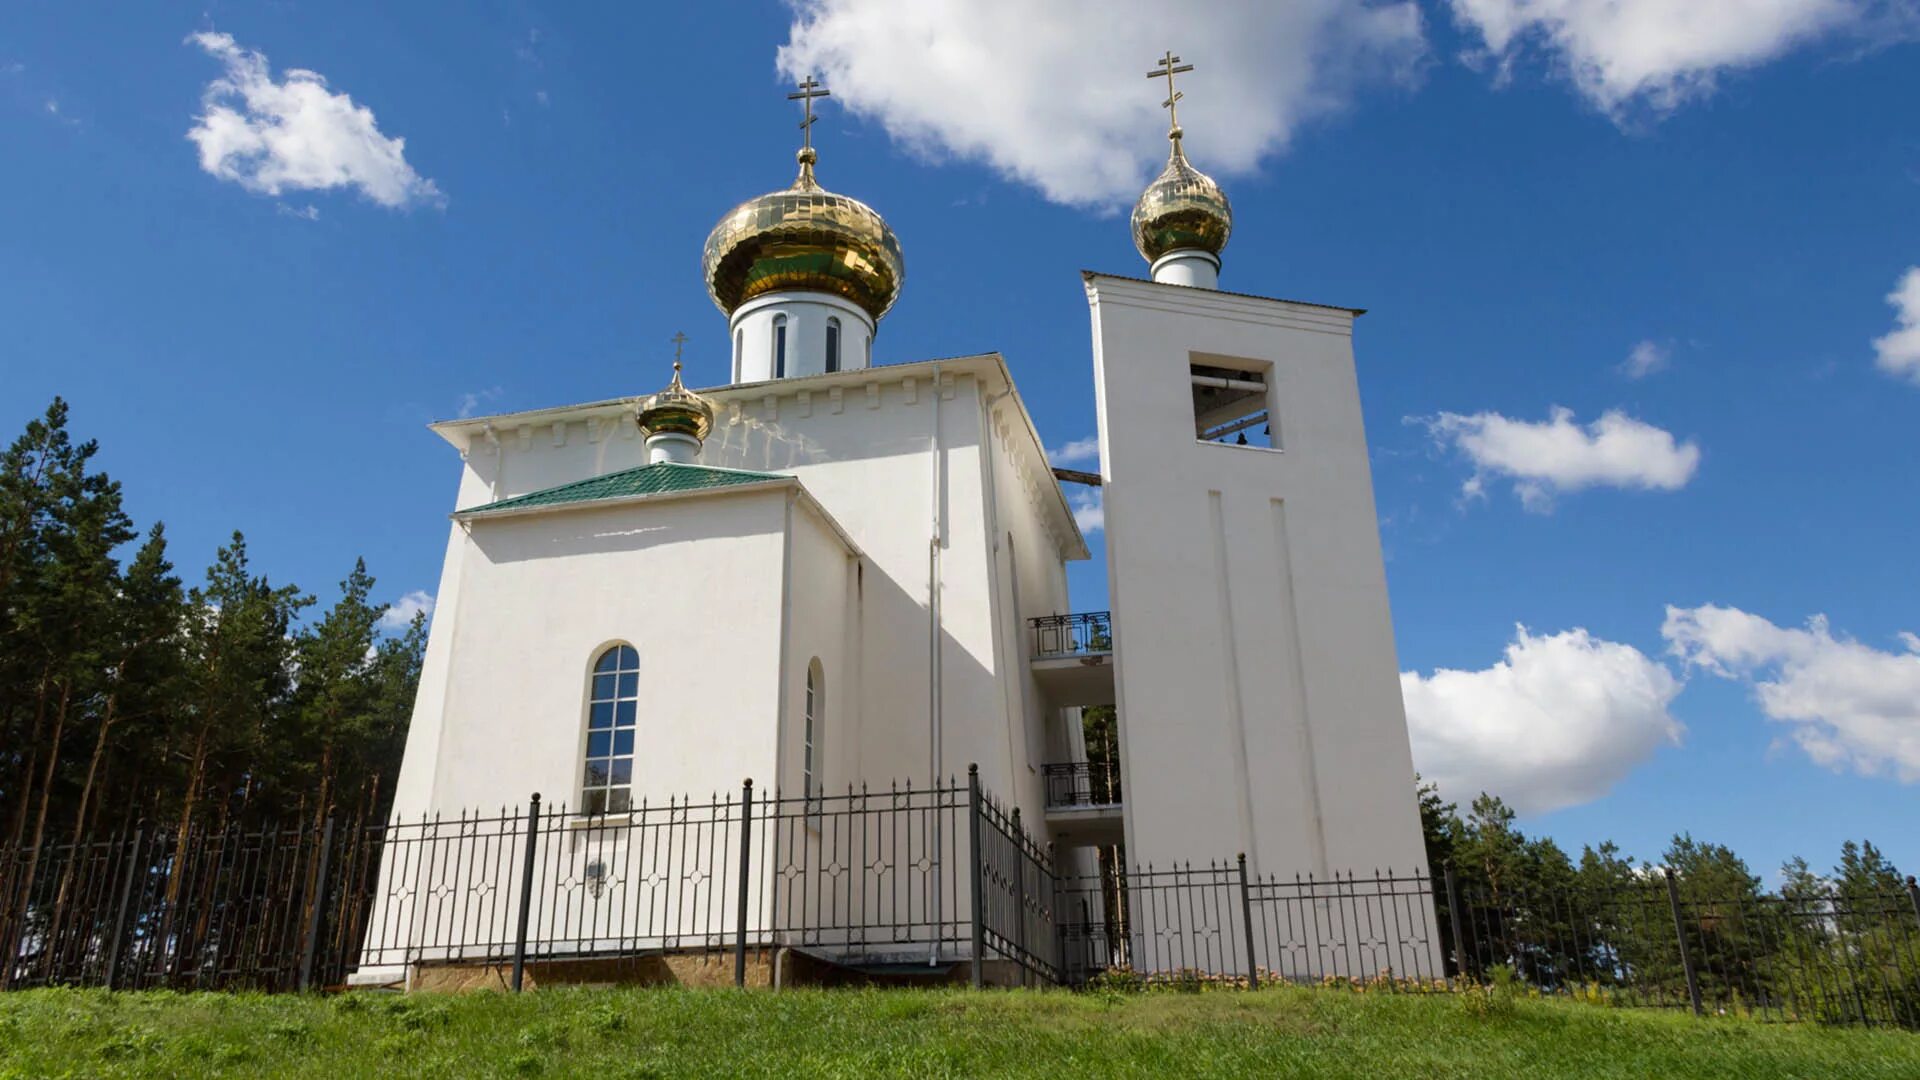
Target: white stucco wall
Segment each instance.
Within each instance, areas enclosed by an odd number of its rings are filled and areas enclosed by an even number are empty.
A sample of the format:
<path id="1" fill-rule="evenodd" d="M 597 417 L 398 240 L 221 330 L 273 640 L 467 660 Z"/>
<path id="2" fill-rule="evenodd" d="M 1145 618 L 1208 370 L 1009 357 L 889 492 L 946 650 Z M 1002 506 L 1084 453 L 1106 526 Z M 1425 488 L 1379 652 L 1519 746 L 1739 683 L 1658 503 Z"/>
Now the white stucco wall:
<path id="1" fill-rule="evenodd" d="M 734 790 L 749 775 L 764 785 L 773 779 L 778 676 L 773 664 L 728 664 L 734 655 L 779 656 L 786 489 L 474 520 L 466 532 L 456 528 L 458 579 L 434 626 L 433 672 L 423 674 L 422 712 L 437 691 L 441 708 L 412 734 L 398 812 L 450 811 L 522 801 L 535 790 L 551 805 L 578 806 L 588 672 L 610 642 L 634 643 L 640 654 L 640 697 L 634 779 L 635 797 Z M 429 793 L 422 797 L 412 751 L 429 736 L 434 739 Z"/>
<path id="2" fill-rule="evenodd" d="M 784 705 L 778 749 L 780 790 L 789 797 L 802 794 L 806 678 L 809 665 L 816 660 L 820 663 L 815 738 L 817 784 L 822 792 L 843 793 L 860 779 L 860 709 L 858 653 L 860 563 L 810 505 L 796 498 L 791 508 L 785 588 L 787 616 L 785 656 L 781 675 Z"/>
<path id="3" fill-rule="evenodd" d="M 795 476 L 854 541 L 864 558 L 857 573 L 843 570 L 836 598 L 817 569 L 793 575 L 794 634 L 841 639 L 846 654 L 828 667 L 835 722 L 827 744 L 830 783 L 930 783 L 934 771 L 964 783 L 967 764 L 978 761 L 987 787 L 1040 820 L 1039 785 L 1030 770 L 1036 705 L 1024 685 L 1002 681 L 1003 670 L 1024 681 L 1025 617 L 1065 608 L 1064 558 L 1086 556 L 1038 441 L 998 358 L 988 355 L 706 390 L 718 411 L 700 463 Z M 642 464 L 645 450 L 632 425 L 629 398 L 602 403 L 440 425 L 438 431 L 467 451 L 458 505 L 464 508 Z M 469 619 L 492 623 L 531 599 L 499 593 L 477 596 L 464 586 L 473 552 L 456 528 L 450 547 L 396 809 L 448 803 L 448 789 L 430 778 L 449 769 L 478 772 L 471 763 L 454 763 L 436 730 L 468 706 L 443 692 L 454 664 L 449 658 Z M 795 639 L 784 653 L 716 640 L 713 653 L 686 670 L 694 679 L 729 678 L 744 669 L 784 687 L 779 716 L 797 717 L 806 659 L 831 649 Z M 795 730 L 790 723 L 777 739 L 782 787 L 797 783 Z M 798 564 L 829 557 L 809 539 L 819 527 L 795 527 L 793 556 Z M 732 764 L 716 762 L 717 783 L 737 785 L 743 774 Z M 788 556 L 776 548 L 754 556 L 776 572 Z M 937 574 L 940 604 L 936 620 L 929 590 Z M 944 734 L 937 755 L 931 742 L 936 716 Z M 938 692 L 931 644 L 938 640 Z"/>
<path id="4" fill-rule="evenodd" d="M 1415 868 L 1425 864 L 1351 343 L 1350 311 L 1089 275 L 1110 590 L 1113 607 L 1129 859 L 1155 863 L 1247 853 L 1256 873 L 1283 875 Z M 1193 362 L 1267 367 L 1279 449 L 1219 445 L 1195 440 L 1189 373 Z"/>

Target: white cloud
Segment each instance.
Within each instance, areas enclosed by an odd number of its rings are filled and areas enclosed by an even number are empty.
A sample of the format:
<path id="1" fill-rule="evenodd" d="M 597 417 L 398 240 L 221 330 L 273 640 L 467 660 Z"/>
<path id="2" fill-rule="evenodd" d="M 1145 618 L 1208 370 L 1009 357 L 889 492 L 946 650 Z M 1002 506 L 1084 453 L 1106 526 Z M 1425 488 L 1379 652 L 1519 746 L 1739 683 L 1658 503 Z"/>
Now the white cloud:
<path id="1" fill-rule="evenodd" d="M 1621 373 L 1630 379 L 1638 380 L 1665 370 L 1670 364 L 1671 348 L 1651 340 L 1642 340 L 1633 347 L 1627 358 L 1620 366 Z"/>
<path id="2" fill-rule="evenodd" d="M 256 193 L 277 196 L 288 190 L 324 190 L 350 186 L 382 206 L 444 205 L 444 197 L 434 182 L 419 175 L 404 159 L 405 139 L 381 134 L 372 112 L 343 93 L 333 93 L 320 73 L 287 68 L 276 83 L 263 54 L 240 47 L 229 34 L 202 32 L 186 39 L 225 64 L 225 74 L 209 83 L 203 94 L 203 112 L 187 136 L 198 146 L 202 170 Z"/>
<path id="3" fill-rule="evenodd" d="M 481 405 L 497 400 L 503 393 L 502 387 L 495 386 L 477 391 L 462 393 L 458 409 L 458 418 L 463 419 L 472 417 L 479 409 Z"/>
<path id="4" fill-rule="evenodd" d="M 417 615 L 424 614 L 430 617 L 435 609 L 435 597 L 422 590 L 414 590 L 405 594 L 383 613 L 378 622 L 379 629 L 389 633 L 404 631 Z"/>
<path id="5" fill-rule="evenodd" d="M 1899 634 L 1902 651 L 1884 651 L 1832 633 L 1824 616 L 1815 616 L 1801 629 L 1780 628 L 1766 619 L 1734 608 L 1706 605 L 1689 609 L 1668 606 L 1663 632 L 1672 653 L 1690 664 L 1722 676 L 1750 682 L 1762 711 L 1771 720 L 1790 725 L 1791 738 L 1815 763 L 1839 771 L 1848 769 L 1866 776 L 1894 775 L 1903 783 L 1920 782 L 1920 635 Z"/>
<path id="6" fill-rule="evenodd" d="M 1478 36 L 1504 77 L 1529 46 L 1545 49 L 1581 95 L 1616 119 L 1640 107 L 1660 114 L 1712 92 L 1721 73 L 1760 65 L 1813 40 L 1843 34 L 1865 40 L 1894 40 L 1911 32 L 1917 23 L 1914 0 L 1450 0 L 1455 22 Z"/>
<path id="7" fill-rule="evenodd" d="M 787 0 L 797 13 L 778 65 L 789 76 L 821 75 L 838 101 L 918 152 L 984 162 L 1003 175 L 1034 186 L 1052 201 L 1080 205 L 1111 205 L 1132 200 L 1166 157 L 1164 92 L 1144 76 L 1170 45 L 1197 70 L 1181 78 L 1180 117 L 1195 164 L 1215 174 L 1251 171 L 1262 156 L 1282 148 L 1302 122 L 1341 108 L 1361 84 L 1411 76 L 1425 50 L 1421 14 L 1413 0 L 1220 0 L 1200 6 L 1141 0 Z"/>
<path id="8" fill-rule="evenodd" d="M 1083 534 L 1089 534 L 1103 530 L 1104 525 L 1104 510 L 1101 489 L 1084 487 L 1069 494 L 1069 504 L 1072 510 L 1074 519 Z"/>
<path id="9" fill-rule="evenodd" d="M 1920 384 L 1920 266 L 1909 268 L 1887 300 L 1895 309 L 1896 329 L 1874 341 L 1877 367 L 1888 374 Z"/>
<path id="10" fill-rule="evenodd" d="M 303 207 L 295 207 L 285 203 L 280 203 L 277 210 L 283 215 L 309 221 L 317 221 L 321 215 L 316 206 L 309 204 Z"/>
<path id="11" fill-rule="evenodd" d="M 1702 453 L 1695 442 L 1678 442 L 1670 432 L 1611 410 L 1589 425 L 1578 425 L 1569 409 L 1554 406 L 1547 421 L 1516 420 L 1491 411 L 1467 415 L 1444 413 L 1422 421 L 1439 444 L 1454 446 L 1472 462 L 1477 472 L 1463 484 L 1463 494 L 1470 499 L 1485 494 L 1487 476 L 1505 476 L 1513 481 L 1515 491 L 1528 509 L 1543 512 L 1551 508 L 1553 496 L 1597 486 L 1670 491 L 1686 486 L 1696 471 Z"/>
<path id="12" fill-rule="evenodd" d="M 1519 626 L 1501 661 L 1479 671 L 1439 669 L 1429 676 L 1403 671 L 1401 679 L 1415 763 L 1424 778 L 1435 782 L 1448 798 L 1463 802 L 1484 791 L 1499 795 L 1522 814 L 1541 813 L 1598 799 L 1662 746 L 1678 743 L 1685 728 L 1667 712 L 1683 685 L 1665 666 L 1628 645 L 1601 640 L 1578 628 L 1542 638 Z"/>
<path id="13" fill-rule="evenodd" d="M 1097 462 L 1099 454 L 1099 441 L 1097 436 L 1089 436 L 1085 438 L 1073 440 L 1060 447 L 1047 450 L 1047 456 L 1050 464 L 1062 466 Z"/>

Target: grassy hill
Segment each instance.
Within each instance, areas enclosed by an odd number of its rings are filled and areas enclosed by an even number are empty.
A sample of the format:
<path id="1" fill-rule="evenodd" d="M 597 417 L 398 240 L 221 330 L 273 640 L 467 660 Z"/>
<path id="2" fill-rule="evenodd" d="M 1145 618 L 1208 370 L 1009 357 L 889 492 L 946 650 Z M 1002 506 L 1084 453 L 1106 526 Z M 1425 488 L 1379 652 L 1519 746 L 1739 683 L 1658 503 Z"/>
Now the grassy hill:
<path id="1" fill-rule="evenodd" d="M 1920 1036 L 1900 1032 L 1827 1029 L 1524 1000 L 1472 1007 L 1460 999 L 1276 988 L 1252 993 L 1069 994 L 1064 992 L 552 990 L 527 995 L 279 997 L 37 990 L 0 995 L 0 1077 L 212 1076 L 337 1077 L 1009 1076 L 1450 1077 L 1728 1077 L 1920 1077 Z"/>

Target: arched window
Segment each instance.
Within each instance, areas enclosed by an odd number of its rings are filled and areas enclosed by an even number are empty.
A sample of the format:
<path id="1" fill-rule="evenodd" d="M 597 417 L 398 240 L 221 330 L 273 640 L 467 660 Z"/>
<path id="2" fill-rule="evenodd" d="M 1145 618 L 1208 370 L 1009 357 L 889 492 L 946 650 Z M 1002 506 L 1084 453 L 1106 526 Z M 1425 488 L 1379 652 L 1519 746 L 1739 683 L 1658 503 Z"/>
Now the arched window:
<path id="1" fill-rule="evenodd" d="M 608 648 L 596 661 L 591 679 L 585 767 L 582 788 L 582 809 L 586 814 L 625 813 L 631 805 L 632 768 L 638 693 L 638 656 L 633 646 L 621 644 Z"/>
<path id="2" fill-rule="evenodd" d="M 823 761 L 823 746 L 825 703 L 824 673 L 819 658 L 814 658 L 807 668 L 803 725 L 803 793 L 808 800 L 816 800 L 822 792 L 821 776 Z"/>
<path id="3" fill-rule="evenodd" d="M 732 366 L 732 381 L 738 383 L 740 379 L 741 362 L 743 357 L 744 335 L 743 329 L 737 329 L 735 333 Z"/>
<path id="4" fill-rule="evenodd" d="M 785 373 L 787 334 L 787 315 L 779 314 L 774 317 L 772 346 L 773 354 L 773 377 L 778 378 L 784 377 Z"/>
<path id="5" fill-rule="evenodd" d="M 838 372 L 841 366 L 840 356 L 841 346 L 841 324 L 837 318 L 831 317 L 827 320 L 826 341 L 825 371 L 829 373 Z"/>

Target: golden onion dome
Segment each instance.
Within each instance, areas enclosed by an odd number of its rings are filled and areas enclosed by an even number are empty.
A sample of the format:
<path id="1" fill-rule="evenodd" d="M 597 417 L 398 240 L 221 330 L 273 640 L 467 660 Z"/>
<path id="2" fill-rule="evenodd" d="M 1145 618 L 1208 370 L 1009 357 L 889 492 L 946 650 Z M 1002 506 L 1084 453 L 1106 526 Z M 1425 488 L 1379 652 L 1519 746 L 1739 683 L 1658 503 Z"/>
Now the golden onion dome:
<path id="1" fill-rule="evenodd" d="M 1182 130 L 1176 126 L 1171 132 L 1172 148 L 1165 170 L 1143 191 L 1133 211 L 1131 225 L 1136 247 L 1149 263 L 1174 250 L 1197 249 L 1219 256 L 1227 242 L 1233 225 L 1229 200 L 1216 182 L 1189 164 L 1182 148 Z"/>
<path id="2" fill-rule="evenodd" d="M 636 419 L 643 433 L 649 435 L 661 432 L 683 433 L 703 442 L 711 429 L 714 410 L 709 402 L 684 387 L 681 377 L 681 364 L 677 359 L 674 364 L 674 373 L 668 387 L 641 400 L 636 411 Z"/>
<path id="3" fill-rule="evenodd" d="M 764 294 L 792 290 L 826 292 L 854 302 L 878 321 L 896 301 L 905 275 L 899 240 L 878 213 L 859 200 L 825 191 L 814 179 L 815 152 L 809 147 L 799 151 L 800 171 L 792 187 L 750 199 L 728 212 L 711 231 L 704 249 L 703 270 L 712 300 L 729 317 L 743 304 Z"/>

